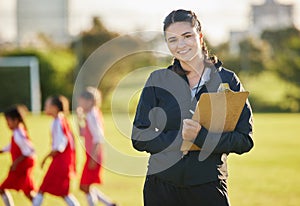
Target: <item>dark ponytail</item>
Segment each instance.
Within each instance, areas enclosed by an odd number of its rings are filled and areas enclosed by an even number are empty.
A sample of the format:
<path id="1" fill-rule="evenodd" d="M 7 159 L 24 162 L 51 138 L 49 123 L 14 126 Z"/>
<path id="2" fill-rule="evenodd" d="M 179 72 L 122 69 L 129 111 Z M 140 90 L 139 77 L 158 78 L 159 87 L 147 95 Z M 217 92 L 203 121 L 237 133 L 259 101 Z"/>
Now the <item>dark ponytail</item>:
<path id="1" fill-rule="evenodd" d="M 69 112 L 69 103 L 68 99 L 65 96 L 59 95 L 55 96 L 51 96 L 49 97 L 51 105 L 56 106 L 59 112 L 65 112 L 63 113 L 68 114 Z"/>
<path id="2" fill-rule="evenodd" d="M 15 105 L 10 107 L 4 111 L 4 116 L 7 118 L 9 118 L 13 120 L 17 120 L 21 123 L 22 123 L 25 129 L 27 130 L 27 127 L 24 120 L 24 116 L 25 114 L 28 110 L 26 106 L 24 105 Z"/>

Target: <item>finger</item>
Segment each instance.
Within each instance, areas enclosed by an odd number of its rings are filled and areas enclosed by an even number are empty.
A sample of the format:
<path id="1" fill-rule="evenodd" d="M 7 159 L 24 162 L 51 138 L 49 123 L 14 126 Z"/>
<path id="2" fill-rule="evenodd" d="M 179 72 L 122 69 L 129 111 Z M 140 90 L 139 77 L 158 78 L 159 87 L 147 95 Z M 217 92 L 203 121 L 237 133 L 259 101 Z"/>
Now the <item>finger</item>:
<path id="1" fill-rule="evenodd" d="M 184 125 L 184 128 L 188 128 L 194 131 L 200 131 L 201 129 L 201 125 L 199 124 L 187 124 L 189 125 Z"/>
<path id="2" fill-rule="evenodd" d="M 187 130 L 183 130 L 182 133 L 182 138 L 186 140 L 187 138 L 188 140 L 192 138 L 193 139 L 198 135 L 199 131 L 198 129 L 185 129 Z"/>
<path id="3" fill-rule="evenodd" d="M 185 125 L 182 130 L 184 133 L 190 132 L 190 131 L 194 130 L 194 128 L 188 125 Z"/>
<path id="4" fill-rule="evenodd" d="M 183 130 L 192 131 L 190 132 L 195 132 L 200 131 L 198 130 L 202 127 L 199 125 L 184 125 L 183 128 Z"/>
<path id="5" fill-rule="evenodd" d="M 184 124 L 197 126 L 200 125 L 199 122 L 196 121 L 191 119 L 186 119 L 186 121 L 184 121 Z"/>
<path id="6" fill-rule="evenodd" d="M 188 133 L 183 133 L 182 136 L 183 139 L 185 140 L 189 139 L 187 140 L 191 139 L 194 139 L 197 135 L 197 133 L 195 132 L 186 132 Z"/>
<path id="7" fill-rule="evenodd" d="M 193 120 L 187 120 L 183 122 L 184 127 L 185 126 L 189 126 L 198 127 L 199 123 Z"/>
<path id="8" fill-rule="evenodd" d="M 189 119 L 185 119 L 183 122 L 183 126 L 192 126 L 193 124 Z"/>
<path id="9" fill-rule="evenodd" d="M 186 128 L 188 129 L 184 129 L 182 132 L 182 135 L 185 136 L 189 136 L 193 135 L 193 136 L 197 134 L 198 132 L 198 130 L 194 128 Z"/>

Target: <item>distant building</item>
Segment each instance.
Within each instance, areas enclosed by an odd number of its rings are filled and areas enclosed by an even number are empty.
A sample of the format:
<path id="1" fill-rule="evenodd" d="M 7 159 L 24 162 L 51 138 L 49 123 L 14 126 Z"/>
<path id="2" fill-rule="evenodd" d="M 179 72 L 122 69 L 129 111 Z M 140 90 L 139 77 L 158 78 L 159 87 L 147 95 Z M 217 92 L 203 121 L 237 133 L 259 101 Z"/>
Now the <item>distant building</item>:
<path id="1" fill-rule="evenodd" d="M 34 42 L 38 34 L 42 34 L 50 38 L 56 43 L 67 43 L 70 39 L 69 30 L 68 32 L 69 24 L 69 0 L 17 0 L 17 6 L 16 10 L 17 16 L 17 44 L 35 43 Z"/>
<path id="2" fill-rule="evenodd" d="M 281 29 L 290 27 L 294 25 L 293 18 L 294 20 L 293 13 L 294 5 L 290 4 L 281 4 L 273 0 L 265 0 L 264 4 L 258 5 L 251 5 L 251 18 L 250 25 L 248 29 L 243 31 L 230 31 L 230 51 L 233 53 L 239 53 L 239 42 L 249 36 L 256 37 L 254 38 L 259 38 L 263 31 L 267 29 Z"/>
<path id="3" fill-rule="evenodd" d="M 293 20 L 293 5 L 291 4 L 287 5 L 278 3 L 274 0 L 266 0 L 264 4 L 260 5 L 252 5 L 252 24 L 250 30 L 254 33 L 258 35 L 260 35 L 264 30 L 269 29 L 277 29 L 286 28 L 294 25 Z"/>
<path id="4" fill-rule="evenodd" d="M 229 45 L 230 53 L 235 54 L 239 53 L 239 43 L 250 35 L 248 30 L 243 30 L 245 31 L 230 31 L 230 40 Z"/>

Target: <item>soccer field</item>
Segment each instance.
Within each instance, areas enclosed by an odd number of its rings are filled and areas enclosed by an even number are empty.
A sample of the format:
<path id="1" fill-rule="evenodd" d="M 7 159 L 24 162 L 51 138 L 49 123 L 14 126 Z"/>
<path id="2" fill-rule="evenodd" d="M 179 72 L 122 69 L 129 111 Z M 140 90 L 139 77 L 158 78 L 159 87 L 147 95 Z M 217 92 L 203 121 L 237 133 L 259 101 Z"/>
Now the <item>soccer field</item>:
<path id="1" fill-rule="evenodd" d="M 233 206 L 264 206 L 268 205 L 277 206 L 296 206 L 300 205 L 300 178 L 299 174 L 300 166 L 300 114 L 254 114 L 254 138 L 255 146 L 251 152 L 241 156 L 233 154 L 229 155 L 228 161 L 229 179 L 229 197 Z M 105 131 L 108 145 L 116 151 L 115 155 L 111 150 L 105 153 L 105 169 L 103 169 L 103 184 L 97 187 L 114 200 L 121 206 L 138 206 L 142 205 L 142 190 L 144 178 L 142 175 L 146 168 L 146 155 L 133 150 L 129 137 L 130 131 L 130 123 L 129 118 L 125 115 L 120 115 L 114 118 L 110 115 L 105 115 Z M 36 150 L 38 159 L 38 163 L 34 170 L 34 179 L 37 186 L 39 186 L 50 162 L 49 159 L 45 168 L 41 169 L 39 165 L 42 159 L 50 150 L 50 126 L 52 119 L 46 116 L 32 116 L 28 115 L 26 121 L 30 135 Z M 76 137 L 77 149 L 77 165 L 78 177 L 72 181 L 72 191 L 83 206 L 87 205 L 85 197 L 83 193 L 79 191 L 78 184 L 85 156 L 80 140 Z M 3 116 L 0 116 L 0 148 L 9 143 L 11 134 L 7 127 Z M 11 163 L 9 154 L 2 154 L 0 157 L 0 183 L 6 176 Z M 22 193 L 11 191 L 16 206 L 30 206 L 31 204 Z M 43 206 L 65 205 L 64 200 L 49 195 L 45 195 Z M 75 127 L 73 127 L 74 134 L 78 137 L 77 132 Z M 143 161 L 133 162 L 139 157 Z M 71 124 L 75 125 L 71 116 L 70 118 Z M 0 206 L 4 205 L 1 199 L 0 201 Z"/>

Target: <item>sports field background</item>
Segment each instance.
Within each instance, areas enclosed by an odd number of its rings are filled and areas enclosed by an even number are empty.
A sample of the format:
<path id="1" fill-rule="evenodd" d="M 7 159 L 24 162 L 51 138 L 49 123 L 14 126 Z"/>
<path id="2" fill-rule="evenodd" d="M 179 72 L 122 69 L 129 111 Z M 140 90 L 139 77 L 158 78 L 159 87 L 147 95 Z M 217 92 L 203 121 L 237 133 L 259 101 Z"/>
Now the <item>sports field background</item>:
<path id="1" fill-rule="evenodd" d="M 264 206 L 268 205 L 277 206 L 296 206 L 300 205 L 300 177 L 299 173 L 300 167 L 300 114 L 255 114 L 254 117 L 255 122 L 254 135 L 255 146 L 251 152 L 241 156 L 233 154 L 229 155 L 229 194 L 232 206 Z M 103 169 L 103 184 L 99 188 L 105 193 L 122 206 L 138 206 L 142 205 L 142 189 L 144 177 L 133 177 Z M 51 160 L 48 160 L 46 167 L 42 170 L 39 166 L 42 158 L 50 151 L 50 127 L 52 119 L 44 115 L 38 116 L 34 116 L 28 115 L 26 119 L 32 141 L 36 149 L 38 159 L 38 163 L 34 170 L 34 181 L 39 186 Z M 144 155 L 133 150 L 131 144 L 130 140 L 118 131 L 111 115 L 105 114 L 105 131 L 108 142 L 120 151 L 124 153 L 138 155 Z M 72 190 L 75 195 L 83 206 L 87 205 L 84 194 L 78 190 L 78 183 L 81 171 L 84 161 L 84 151 L 78 139 L 76 139 L 77 147 L 77 161 L 78 177 L 72 183 Z M 4 117 L 0 115 L 0 149 L 10 141 L 11 132 L 7 127 Z M 0 181 L 2 182 L 6 176 L 11 163 L 9 154 L 2 154 L 0 157 Z M 30 203 L 21 192 L 11 191 L 16 206 L 27 206 L 31 205 Z M 65 205 L 64 200 L 49 195 L 45 195 L 43 206 L 55 206 Z M 105 161 L 114 161 L 114 156 L 106 156 Z M 127 167 L 126 161 L 117 163 L 122 167 Z M 119 115 L 119 119 L 126 119 L 123 115 Z M 77 130 L 73 126 L 73 130 L 77 137 Z M 71 116 L 70 118 L 71 124 L 74 126 Z M 139 165 L 131 165 L 131 167 L 139 167 Z M 4 203 L 0 199 L 0 206 Z"/>

